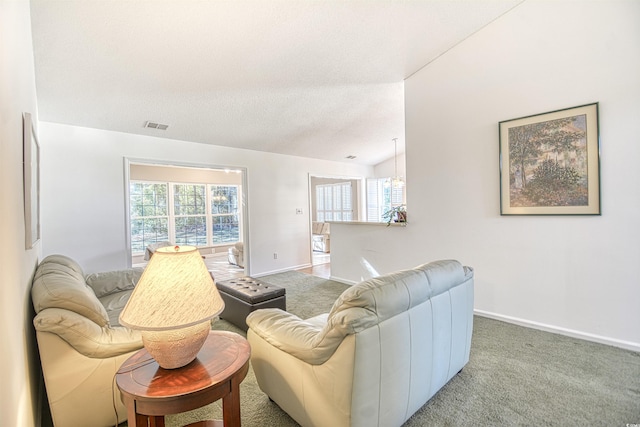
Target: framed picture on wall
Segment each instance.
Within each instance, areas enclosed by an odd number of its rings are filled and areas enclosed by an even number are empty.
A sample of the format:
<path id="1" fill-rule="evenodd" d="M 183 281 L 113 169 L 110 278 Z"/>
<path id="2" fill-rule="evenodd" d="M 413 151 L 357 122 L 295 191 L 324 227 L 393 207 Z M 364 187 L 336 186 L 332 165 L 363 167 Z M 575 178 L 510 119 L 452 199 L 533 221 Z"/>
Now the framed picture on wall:
<path id="1" fill-rule="evenodd" d="M 600 181 L 598 103 L 585 105 L 506 121 L 499 122 L 500 170 L 500 207 L 501 215 L 600 215 Z"/>
<path id="2" fill-rule="evenodd" d="M 24 113 L 23 118 L 23 174 L 24 196 L 25 232 L 25 249 L 31 249 L 40 238 L 40 177 L 39 173 L 40 153 L 40 148 L 30 113 Z"/>

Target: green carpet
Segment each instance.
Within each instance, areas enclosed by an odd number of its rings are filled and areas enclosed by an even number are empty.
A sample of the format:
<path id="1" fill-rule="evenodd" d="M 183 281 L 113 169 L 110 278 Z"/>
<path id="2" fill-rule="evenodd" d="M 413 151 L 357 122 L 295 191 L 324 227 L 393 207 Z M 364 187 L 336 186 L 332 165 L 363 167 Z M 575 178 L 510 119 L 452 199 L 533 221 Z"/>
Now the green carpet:
<path id="1" fill-rule="evenodd" d="M 619 426 L 640 422 L 640 353 L 535 330 L 475 316 L 470 363 L 410 419 L 404 424 L 408 427 L 427 426 Z M 263 281 L 287 288 L 287 310 L 303 318 L 329 311 L 334 301 L 347 286 L 340 283 L 296 272 L 286 272 L 262 277 Z M 241 385 L 241 414 L 243 427 L 286 427 L 299 425 L 258 389 L 253 371 L 251 369 Z M 181 426 L 204 419 L 221 419 L 221 401 L 193 411 L 167 417 L 167 427 Z M 245 333 L 224 320 L 214 322 L 213 328 Z"/>

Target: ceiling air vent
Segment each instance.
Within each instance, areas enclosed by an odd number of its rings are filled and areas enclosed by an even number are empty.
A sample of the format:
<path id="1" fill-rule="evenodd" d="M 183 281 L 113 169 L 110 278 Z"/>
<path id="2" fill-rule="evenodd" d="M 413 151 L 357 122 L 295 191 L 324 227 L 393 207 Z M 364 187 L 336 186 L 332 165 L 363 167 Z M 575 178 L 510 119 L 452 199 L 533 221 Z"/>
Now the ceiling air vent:
<path id="1" fill-rule="evenodd" d="M 166 130 L 168 127 L 169 126 L 165 124 L 161 124 L 153 122 L 147 121 L 144 126 L 145 128 L 149 128 L 161 130 Z"/>

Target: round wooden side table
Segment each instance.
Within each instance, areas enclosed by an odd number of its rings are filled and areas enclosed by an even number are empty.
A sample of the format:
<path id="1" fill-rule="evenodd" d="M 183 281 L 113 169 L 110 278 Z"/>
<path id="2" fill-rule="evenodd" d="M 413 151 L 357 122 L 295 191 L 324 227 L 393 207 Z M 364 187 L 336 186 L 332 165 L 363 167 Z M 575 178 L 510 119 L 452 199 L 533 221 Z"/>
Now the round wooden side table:
<path id="1" fill-rule="evenodd" d="M 225 331 L 212 331 L 195 360 L 182 368 L 174 369 L 162 369 L 144 348 L 125 361 L 116 374 L 116 382 L 121 394 L 121 398 L 127 409 L 129 427 L 164 427 L 164 415 L 180 413 L 198 408 L 223 398 L 223 421 L 204 421 L 192 424 L 191 427 L 218 426 L 232 427 L 241 426 L 239 386 L 246 376 L 249 367 L 250 349 L 248 341 L 240 335 Z"/>

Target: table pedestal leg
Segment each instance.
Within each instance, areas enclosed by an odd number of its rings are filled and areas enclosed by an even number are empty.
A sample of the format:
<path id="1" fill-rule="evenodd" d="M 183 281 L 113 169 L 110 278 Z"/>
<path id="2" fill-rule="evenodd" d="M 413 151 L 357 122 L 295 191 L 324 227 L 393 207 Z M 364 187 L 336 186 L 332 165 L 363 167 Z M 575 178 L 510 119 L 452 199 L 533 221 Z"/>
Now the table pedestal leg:
<path id="1" fill-rule="evenodd" d="M 150 416 L 148 417 L 149 427 L 165 427 L 165 417 L 163 416 Z"/>
<path id="2" fill-rule="evenodd" d="M 223 397 L 223 418 L 225 427 L 241 427 L 240 406 L 240 401 L 239 384 L 232 380 L 231 385 L 231 392 L 227 395 Z"/>

